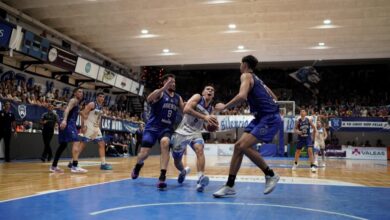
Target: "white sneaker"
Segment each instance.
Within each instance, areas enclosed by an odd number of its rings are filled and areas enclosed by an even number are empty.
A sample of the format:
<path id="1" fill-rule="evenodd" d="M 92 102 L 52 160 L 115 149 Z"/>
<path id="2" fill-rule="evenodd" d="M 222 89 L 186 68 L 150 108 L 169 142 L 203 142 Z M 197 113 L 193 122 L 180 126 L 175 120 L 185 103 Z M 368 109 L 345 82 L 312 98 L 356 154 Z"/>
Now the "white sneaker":
<path id="1" fill-rule="evenodd" d="M 298 165 L 294 163 L 292 167 L 292 170 L 296 170 L 298 166 Z"/>
<path id="2" fill-rule="evenodd" d="M 62 173 L 65 171 L 57 166 L 58 167 L 56 167 L 50 166 L 49 171 L 53 173 Z"/>
<path id="3" fill-rule="evenodd" d="M 213 193 L 213 196 L 216 198 L 222 198 L 235 195 L 236 193 L 233 187 L 230 187 L 226 185 L 224 185 L 224 186 L 217 191 L 218 192 Z"/>
<path id="4" fill-rule="evenodd" d="M 317 169 L 316 166 L 312 166 L 311 168 L 311 172 L 314 173 L 316 173 Z"/>
<path id="5" fill-rule="evenodd" d="M 264 194 L 268 194 L 272 192 L 276 186 L 276 185 L 280 179 L 280 176 L 279 175 L 275 173 L 273 177 L 269 176 L 265 176 L 265 185 Z"/>
<path id="6" fill-rule="evenodd" d="M 73 173 L 86 173 L 89 171 L 87 170 L 82 168 L 77 166 L 77 167 L 72 166 L 71 171 Z"/>
<path id="7" fill-rule="evenodd" d="M 314 165 L 318 166 L 318 161 L 316 161 L 315 160 Z"/>
<path id="8" fill-rule="evenodd" d="M 209 177 L 202 175 L 197 182 L 197 191 L 199 192 L 203 192 L 206 185 L 207 186 L 209 183 Z"/>

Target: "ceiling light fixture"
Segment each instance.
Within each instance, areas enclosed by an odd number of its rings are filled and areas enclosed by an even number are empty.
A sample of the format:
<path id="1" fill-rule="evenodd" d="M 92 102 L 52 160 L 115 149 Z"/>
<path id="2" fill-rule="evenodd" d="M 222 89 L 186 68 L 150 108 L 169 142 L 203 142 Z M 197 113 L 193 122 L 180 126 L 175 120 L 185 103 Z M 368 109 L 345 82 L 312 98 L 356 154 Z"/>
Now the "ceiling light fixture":
<path id="1" fill-rule="evenodd" d="M 171 51 L 168 49 L 163 49 L 163 53 L 169 53 Z"/>
<path id="2" fill-rule="evenodd" d="M 144 29 L 140 31 L 142 32 L 140 33 L 144 34 L 148 34 L 150 32 L 146 29 Z"/>
<path id="3" fill-rule="evenodd" d="M 243 50 L 245 47 L 243 45 L 239 45 L 237 48 L 240 50 Z"/>
<path id="4" fill-rule="evenodd" d="M 328 25 L 329 25 L 333 22 L 329 19 L 325 19 L 324 21 L 323 19 L 323 24 Z"/>
<path id="5" fill-rule="evenodd" d="M 229 29 L 236 29 L 236 25 L 234 24 L 230 24 L 228 25 Z"/>
<path id="6" fill-rule="evenodd" d="M 234 2 L 231 0 L 210 0 L 208 1 L 204 1 L 203 4 L 221 4 Z"/>
<path id="7" fill-rule="evenodd" d="M 324 42 L 320 42 L 319 41 L 318 46 L 325 46 L 325 43 Z"/>

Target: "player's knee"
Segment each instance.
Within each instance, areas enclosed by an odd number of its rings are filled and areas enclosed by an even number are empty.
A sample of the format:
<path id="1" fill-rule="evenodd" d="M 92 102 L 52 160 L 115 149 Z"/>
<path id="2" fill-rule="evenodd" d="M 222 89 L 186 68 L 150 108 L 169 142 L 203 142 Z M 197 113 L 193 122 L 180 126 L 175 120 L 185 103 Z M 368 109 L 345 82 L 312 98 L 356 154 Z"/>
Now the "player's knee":
<path id="1" fill-rule="evenodd" d="M 245 146 L 240 142 L 236 142 L 238 143 L 235 143 L 234 148 L 234 150 L 240 152 L 244 150 L 245 150 Z"/>
<path id="2" fill-rule="evenodd" d="M 166 147 L 164 148 L 169 147 L 169 143 L 170 141 L 168 137 L 163 137 L 160 142 L 161 147 Z"/>

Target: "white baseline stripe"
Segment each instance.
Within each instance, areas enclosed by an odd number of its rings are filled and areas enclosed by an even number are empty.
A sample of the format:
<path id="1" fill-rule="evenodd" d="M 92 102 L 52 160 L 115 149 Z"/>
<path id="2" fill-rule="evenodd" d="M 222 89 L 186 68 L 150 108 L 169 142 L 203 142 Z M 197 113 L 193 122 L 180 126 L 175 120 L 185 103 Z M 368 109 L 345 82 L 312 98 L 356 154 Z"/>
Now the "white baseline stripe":
<path id="1" fill-rule="evenodd" d="M 174 202 L 172 203 L 156 203 L 146 204 L 132 205 L 119 207 L 115 208 L 107 209 L 99 211 L 91 212 L 90 215 L 97 215 L 120 210 L 135 208 L 139 208 L 157 206 L 162 206 L 183 205 L 224 205 L 245 206 L 256 206 L 277 207 L 284 208 L 301 210 L 322 213 L 332 215 L 337 215 L 350 218 L 353 219 L 365 220 L 367 219 L 356 216 L 335 212 L 323 210 L 306 208 L 298 207 L 294 206 L 290 206 L 271 204 L 266 204 L 258 203 L 260 204 L 252 203 L 240 203 L 218 202 Z"/>

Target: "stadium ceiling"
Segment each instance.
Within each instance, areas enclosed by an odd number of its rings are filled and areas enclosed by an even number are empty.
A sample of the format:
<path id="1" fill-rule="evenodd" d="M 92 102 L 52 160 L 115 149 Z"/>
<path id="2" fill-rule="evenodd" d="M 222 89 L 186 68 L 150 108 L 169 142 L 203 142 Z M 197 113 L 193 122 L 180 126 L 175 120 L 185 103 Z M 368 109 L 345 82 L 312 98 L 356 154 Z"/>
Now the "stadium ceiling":
<path id="1" fill-rule="evenodd" d="M 210 63 L 237 63 L 243 55 L 254 54 L 261 60 L 266 62 L 283 61 L 357 59 L 390 58 L 390 0 L 324 0 L 231 0 L 227 1 L 185 0 L 63 0 L 59 1 L 47 0 L 3 0 L 3 2 L 27 14 L 41 22 L 61 32 L 115 60 L 128 66 L 205 64 Z"/>

